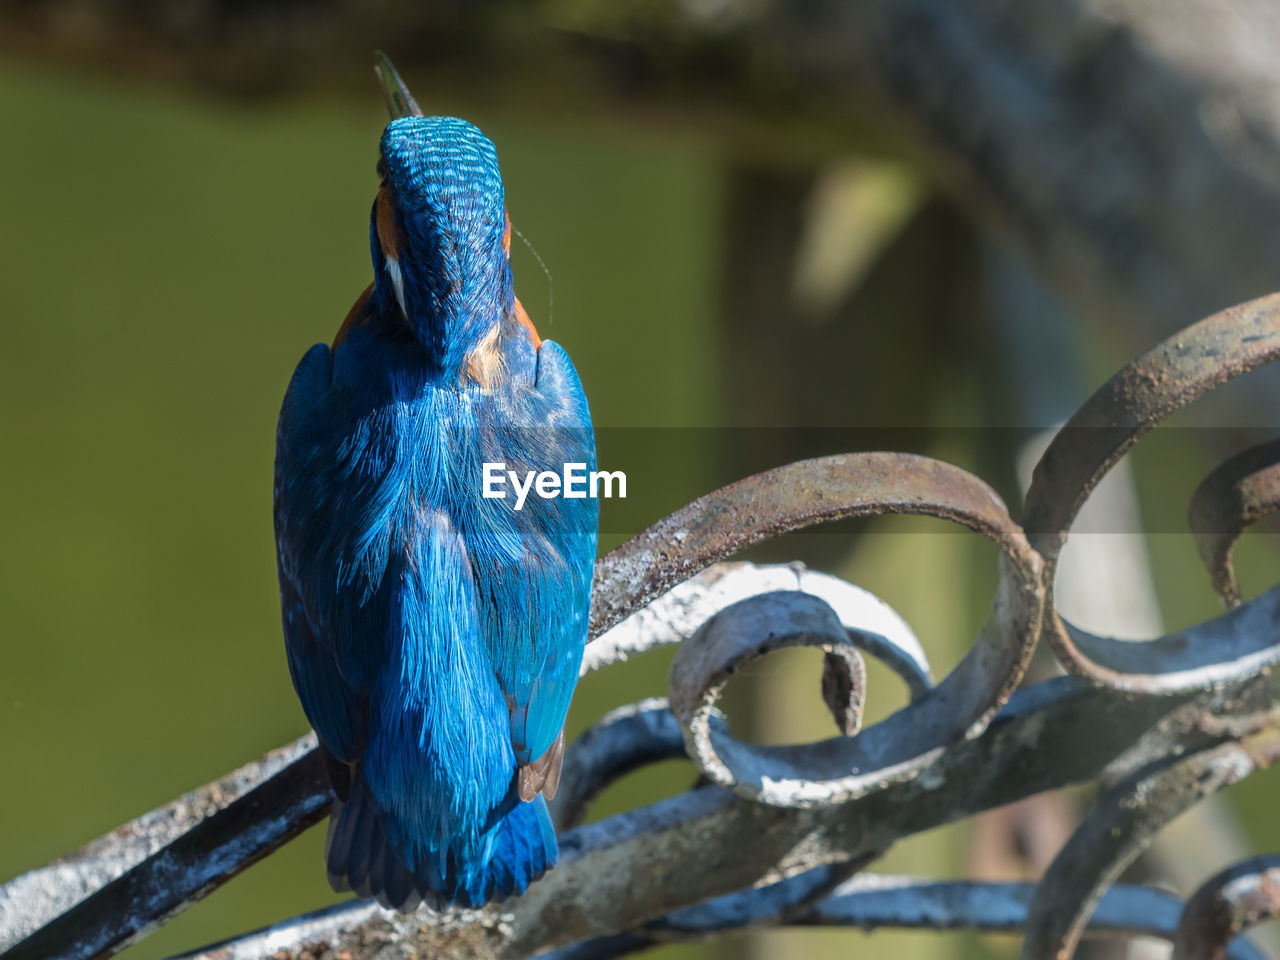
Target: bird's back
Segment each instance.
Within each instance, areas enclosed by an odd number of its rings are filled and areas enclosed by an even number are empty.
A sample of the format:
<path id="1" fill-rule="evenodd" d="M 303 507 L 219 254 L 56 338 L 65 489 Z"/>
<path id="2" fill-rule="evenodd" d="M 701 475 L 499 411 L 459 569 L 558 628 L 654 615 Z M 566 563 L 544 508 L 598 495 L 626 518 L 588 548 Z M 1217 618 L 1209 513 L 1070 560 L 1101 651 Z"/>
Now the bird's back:
<path id="1" fill-rule="evenodd" d="M 309 635 L 288 637 L 295 684 L 322 741 L 349 771 L 350 790 L 331 826 L 328 860 L 335 883 L 395 901 L 401 892 L 475 903 L 519 889 L 554 861 L 554 838 L 541 796 L 521 804 L 514 776 L 518 766 L 541 758 L 559 735 L 581 658 L 595 545 L 595 501 L 529 498 L 518 512 L 509 500 L 482 497 L 484 463 L 500 461 L 517 470 L 560 469 L 567 460 L 594 463 L 594 447 L 579 387 L 551 369 L 546 385 L 520 374 L 521 356 L 512 354 L 510 378 L 496 390 L 484 391 L 441 380 L 394 343 L 370 330 L 350 337 L 332 357 L 330 389 L 291 434 L 312 439 L 287 445 L 286 484 L 276 483 L 283 588 L 290 581 Z M 550 366 L 572 367 L 554 344 L 546 344 Z M 330 702 L 334 687 L 341 688 L 341 710 Z"/>

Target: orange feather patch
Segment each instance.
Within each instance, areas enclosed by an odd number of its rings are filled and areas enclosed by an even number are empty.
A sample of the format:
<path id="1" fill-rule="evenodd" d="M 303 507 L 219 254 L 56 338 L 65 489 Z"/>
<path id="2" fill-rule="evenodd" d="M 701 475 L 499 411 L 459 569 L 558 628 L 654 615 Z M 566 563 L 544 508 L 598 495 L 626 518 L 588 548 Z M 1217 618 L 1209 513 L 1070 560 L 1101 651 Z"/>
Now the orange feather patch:
<path id="1" fill-rule="evenodd" d="M 351 330 L 367 321 L 369 317 L 369 312 L 366 308 L 373 291 L 373 284 L 370 284 L 359 296 L 353 305 L 336 334 L 330 348 L 335 350 L 347 336 Z"/>
<path id="2" fill-rule="evenodd" d="M 528 331 L 530 338 L 535 349 L 540 348 L 542 341 L 525 309 L 517 297 L 514 301 L 514 316 L 517 323 Z"/>
<path id="3" fill-rule="evenodd" d="M 399 258 L 399 232 L 396 226 L 394 211 L 387 187 L 383 186 L 379 190 L 376 200 L 376 229 L 379 242 L 384 256 L 395 259 Z"/>
<path id="4" fill-rule="evenodd" d="M 501 381 L 506 369 L 501 352 L 498 349 L 498 339 L 501 325 L 495 323 L 489 332 L 467 356 L 466 374 L 481 386 L 482 390 L 489 391 Z"/>

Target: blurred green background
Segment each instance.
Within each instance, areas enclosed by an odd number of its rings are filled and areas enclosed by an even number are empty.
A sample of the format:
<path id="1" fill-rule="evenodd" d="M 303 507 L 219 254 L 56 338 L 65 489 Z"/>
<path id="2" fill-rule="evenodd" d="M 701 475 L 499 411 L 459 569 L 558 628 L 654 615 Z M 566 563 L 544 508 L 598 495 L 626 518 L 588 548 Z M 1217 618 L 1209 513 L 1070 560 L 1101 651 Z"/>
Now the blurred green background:
<path id="1" fill-rule="evenodd" d="M 383 109 L 371 77 L 367 97 L 229 101 L 11 60 L 0 65 L 0 291 L 6 337 L 0 348 L 0 488 L 4 550 L 0 552 L 0 750 L 9 771 L 0 798 L 0 881 L 39 865 L 306 731 L 282 656 L 269 499 L 276 409 L 294 364 L 311 343 L 329 340 L 369 276 L 367 222 Z M 515 244 L 517 289 L 543 335 L 565 344 L 582 375 L 602 437 L 602 460 L 637 461 L 630 504 L 606 504 L 604 548 L 701 492 L 757 468 L 818 452 L 838 434 L 790 430 L 815 425 L 850 427 L 850 446 L 905 448 L 946 457 L 982 474 L 1016 507 L 1015 432 L 968 429 L 984 425 L 1026 426 L 983 284 L 985 239 L 906 163 L 855 157 L 824 173 L 752 166 L 707 138 L 650 127 L 603 129 L 567 114 L 532 118 L 414 88 L 425 108 L 472 118 L 498 143 L 512 218 L 550 268 L 553 286 L 524 246 Z M 911 620 L 942 671 L 956 661 L 984 618 L 993 585 L 994 549 L 936 523 L 899 521 L 793 537 L 756 555 L 768 559 L 801 558 L 879 592 Z M 320 860 L 323 830 L 315 828 L 124 954 L 132 960 L 166 956 L 334 902 Z M 815 657 L 770 657 L 735 687 L 730 714 L 759 740 L 825 736 Z M 1011 940 L 836 931 L 772 934 L 751 945 L 763 957 L 804 947 L 815 958 L 869 947 L 910 957 L 1010 955 Z M 1149 540 L 1167 628 L 1214 616 L 1218 608 L 1186 538 L 1164 529 Z M 615 705 L 664 692 L 668 655 L 656 654 L 584 682 L 571 714 L 572 734 Z M 1185 443 L 1168 443 L 1136 455 L 1139 493 L 1176 514 L 1212 458 Z M 951 877 L 975 872 L 971 824 L 905 842 L 876 869 Z M 1085 329 L 1076 342 L 1079 383 L 1066 387 L 1077 403 L 1132 353 L 1122 337 Z M 1276 850 L 1280 835 L 1265 798 L 1274 778 L 1264 773 L 1232 791 L 1251 850 Z M 678 762 L 628 777 L 602 800 L 602 814 L 688 786 L 693 767 Z M 1239 560 L 1254 590 L 1280 573 L 1268 536 L 1246 538 Z M 753 245 L 779 219 L 795 222 L 796 250 Z M 901 688 L 873 670 L 873 715 L 895 708 Z M 658 950 L 665 956 L 741 955 L 741 943 Z M 827 238 L 831 218 L 803 213 L 849 212 L 844 231 Z"/>

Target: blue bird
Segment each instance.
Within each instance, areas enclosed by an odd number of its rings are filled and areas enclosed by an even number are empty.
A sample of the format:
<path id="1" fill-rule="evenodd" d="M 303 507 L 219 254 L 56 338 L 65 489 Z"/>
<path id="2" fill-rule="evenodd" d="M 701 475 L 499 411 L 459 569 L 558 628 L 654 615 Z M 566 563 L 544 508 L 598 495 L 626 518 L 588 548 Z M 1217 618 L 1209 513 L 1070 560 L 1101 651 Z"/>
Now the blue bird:
<path id="1" fill-rule="evenodd" d="M 457 118 L 423 116 L 389 61 L 380 54 L 378 71 L 393 119 L 381 134 L 378 189 L 369 224 L 374 280 L 354 305 L 331 345 L 317 344 L 299 362 L 286 393 L 278 422 L 274 506 L 279 578 L 288 666 L 306 716 L 316 731 L 335 795 L 325 852 L 330 884 L 401 910 L 455 904 L 473 906 L 521 892 L 557 861 L 557 842 L 544 797 L 554 795 L 563 758 L 563 726 L 585 646 L 598 521 L 598 502 L 589 496 L 515 499 L 483 496 L 484 463 L 502 463 L 517 473 L 595 468 L 595 445 L 586 398 L 574 367 L 560 345 L 541 340 L 513 291 L 509 222 L 494 144 L 473 125 Z"/>

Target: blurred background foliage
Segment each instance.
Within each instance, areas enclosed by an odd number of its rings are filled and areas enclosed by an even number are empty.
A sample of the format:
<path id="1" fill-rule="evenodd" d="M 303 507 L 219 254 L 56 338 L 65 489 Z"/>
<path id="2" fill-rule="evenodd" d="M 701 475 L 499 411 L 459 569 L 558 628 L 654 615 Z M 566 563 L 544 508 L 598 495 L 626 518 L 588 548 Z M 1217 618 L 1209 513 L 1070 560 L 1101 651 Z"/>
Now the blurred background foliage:
<path id="1" fill-rule="evenodd" d="M 0 880 L 39 865 L 306 730 L 289 682 L 280 636 L 269 508 L 275 415 L 292 367 L 310 343 L 329 339 L 369 277 L 367 223 L 382 112 L 375 86 L 258 97 L 157 83 L 73 63 L 11 56 L 0 63 L 0 291 L 6 340 L 0 350 L 3 667 L 0 671 L 0 748 L 9 772 L 0 799 Z M 1016 467 L 1037 430 L 1054 426 L 1131 355 L 1155 341 L 1148 331 L 1088 322 L 1042 287 L 1026 261 L 944 196 L 928 166 L 871 140 L 819 151 L 749 151 L 712 128 L 599 118 L 553 102 L 534 112 L 404 72 L 424 108 L 474 120 L 498 143 L 512 218 L 551 273 L 519 242 L 514 248 L 518 292 L 544 335 L 565 344 L 583 376 L 601 438 L 601 465 L 628 470 L 629 500 L 604 504 L 604 550 L 691 498 L 751 471 L 838 449 L 902 449 L 944 457 L 979 473 L 1017 510 L 1022 483 Z M 756 560 L 802 560 L 875 590 L 908 617 L 942 672 L 956 662 L 984 619 L 994 583 L 992 547 L 929 520 L 837 525 L 758 549 Z M 1123 539 L 1151 561 L 1136 570 L 1167 629 L 1209 618 L 1218 608 L 1179 519 L 1189 493 L 1216 460 L 1212 406 L 1132 457 L 1147 535 L 1123 538 L 1105 526 L 1102 550 Z M 314 829 L 123 955 L 133 960 L 165 956 L 331 903 Z M 875 866 L 890 872 L 1005 878 L 1037 874 L 1076 815 L 1072 798 L 1058 798 L 913 838 Z M 734 726 L 768 743 L 826 736 L 815 655 L 772 655 L 732 686 Z M 903 958 L 1012 956 L 1012 940 L 809 930 L 758 935 L 746 941 L 756 956 L 828 956 L 869 948 Z M 1220 844 L 1274 851 L 1280 838 L 1267 798 L 1276 775 L 1265 772 L 1233 790 L 1198 834 L 1177 841 L 1204 862 L 1192 885 L 1229 860 Z M 620 703 L 664 693 L 669 655 L 655 654 L 583 682 L 570 718 L 570 735 Z M 637 805 L 692 783 L 692 765 L 673 762 L 630 776 L 607 792 L 596 816 Z M 1247 536 L 1238 553 L 1246 586 L 1267 586 L 1280 572 L 1270 535 Z M 870 720 L 902 704 L 897 682 L 872 665 Z M 655 950 L 665 957 L 741 956 L 741 941 Z M 1218 410 L 1251 409 L 1242 392 L 1231 387 Z M 1139 868 L 1165 880 L 1159 850 Z"/>

